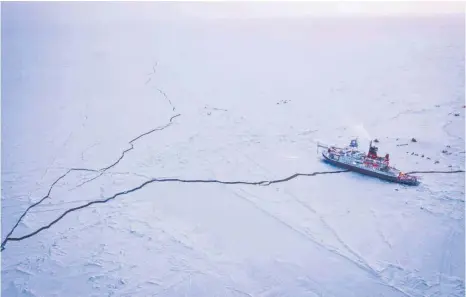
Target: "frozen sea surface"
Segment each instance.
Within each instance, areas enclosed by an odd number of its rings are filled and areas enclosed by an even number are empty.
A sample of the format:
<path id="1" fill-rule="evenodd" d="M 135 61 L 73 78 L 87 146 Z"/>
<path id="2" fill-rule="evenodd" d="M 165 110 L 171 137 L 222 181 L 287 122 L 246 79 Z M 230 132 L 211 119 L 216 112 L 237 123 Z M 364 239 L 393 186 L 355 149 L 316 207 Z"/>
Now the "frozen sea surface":
<path id="1" fill-rule="evenodd" d="M 66 9 L 55 14 L 37 4 L 14 4 L 2 5 L 2 237 L 3 241 L 27 207 L 46 196 L 52 184 L 71 168 L 87 168 L 95 171 L 72 171 L 54 185 L 49 197 L 26 214 L 9 237 L 19 238 L 51 223 L 69 209 L 131 189 L 152 178 L 256 182 L 280 179 L 296 174 L 338 170 L 321 162 L 315 148 L 317 140 L 343 145 L 356 135 L 365 149 L 370 139 L 379 138 L 379 152 L 389 152 L 393 163 L 403 171 L 464 170 L 465 155 L 464 62 L 464 16 L 376 18 L 233 19 L 215 20 L 186 19 L 88 18 Z M 419 174 L 424 179 L 420 187 L 405 187 L 351 173 L 296 177 L 286 182 L 262 186 L 241 184 L 156 182 L 105 203 L 70 212 L 51 227 L 21 241 L 7 241 L 2 256 L 2 296 L 374 296 L 465 296 L 464 174 Z"/>

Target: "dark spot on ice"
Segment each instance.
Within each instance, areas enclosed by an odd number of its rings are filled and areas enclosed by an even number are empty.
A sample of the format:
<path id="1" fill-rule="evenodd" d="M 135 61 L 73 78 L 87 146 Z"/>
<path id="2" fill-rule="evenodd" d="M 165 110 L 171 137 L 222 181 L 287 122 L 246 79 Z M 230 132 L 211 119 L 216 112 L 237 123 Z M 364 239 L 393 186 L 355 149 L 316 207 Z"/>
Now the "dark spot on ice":
<path id="1" fill-rule="evenodd" d="M 460 114 L 459 113 L 455 113 L 454 116 L 459 116 Z"/>
<path id="2" fill-rule="evenodd" d="M 431 158 L 429 157 L 426 158 L 429 160 L 431 160 Z"/>
<path id="3" fill-rule="evenodd" d="M 399 189 L 395 188 L 395 191 L 399 191 Z"/>
<path id="4" fill-rule="evenodd" d="M 379 141 L 377 138 L 375 139 L 374 140 L 375 143 L 379 143 Z"/>
<path id="5" fill-rule="evenodd" d="M 451 146 L 449 145 L 445 146 L 448 148 L 451 148 Z"/>
<path id="6" fill-rule="evenodd" d="M 417 142 L 417 141 L 414 137 L 413 139 L 412 137 L 411 142 Z"/>
<path id="7" fill-rule="evenodd" d="M 438 164 L 439 162 L 437 159 L 434 163 L 434 164 Z"/>
<path id="8" fill-rule="evenodd" d="M 414 152 L 412 152 L 411 155 L 414 155 Z"/>
<path id="9" fill-rule="evenodd" d="M 424 155 L 421 155 L 422 158 L 424 158 Z"/>

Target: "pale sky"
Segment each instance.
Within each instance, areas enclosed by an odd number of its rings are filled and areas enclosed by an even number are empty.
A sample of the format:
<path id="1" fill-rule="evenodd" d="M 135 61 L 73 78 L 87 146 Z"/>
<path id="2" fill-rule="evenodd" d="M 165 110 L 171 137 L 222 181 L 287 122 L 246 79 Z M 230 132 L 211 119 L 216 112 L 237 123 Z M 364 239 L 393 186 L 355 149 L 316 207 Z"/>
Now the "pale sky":
<path id="1" fill-rule="evenodd" d="M 433 1 L 363 1 L 359 2 L 349 1 L 247 1 L 239 2 L 235 1 L 181 2 L 175 1 L 159 2 L 155 1 L 143 2 L 102 2 L 49 2 L 45 3 L 31 2 L 2 2 L 2 16 L 3 20 L 24 21 L 55 22 L 61 23 L 95 21 L 99 22 L 116 21 L 147 20 L 189 18 L 211 19 L 220 18 L 238 19 L 245 18 L 296 17 L 354 16 L 409 15 L 426 15 L 451 13 L 464 14 L 465 2 Z"/>
<path id="2" fill-rule="evenodd" d="M 464 13 L 465 9 L 465 3 L 458 1 L 454 2 L 444 1 L 339 1 L 272 1 L 234 2 L 213 1 L 208 3 L 188 3 L 178 6 L 180 12 L 186 15 L 193 15 L 203 17 L 291 17 L 313 16 L 364 15 L 404 15 L 408 14 L 419 15 L 428 15 L 442 13 Z"/>

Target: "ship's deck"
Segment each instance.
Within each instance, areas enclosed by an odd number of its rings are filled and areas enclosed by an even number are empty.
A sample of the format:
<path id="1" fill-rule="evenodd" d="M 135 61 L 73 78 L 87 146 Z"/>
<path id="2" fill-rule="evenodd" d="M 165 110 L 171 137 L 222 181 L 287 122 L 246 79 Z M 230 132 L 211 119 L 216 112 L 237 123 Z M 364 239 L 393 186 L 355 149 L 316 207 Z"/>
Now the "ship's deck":
<path id="1" fill-rule="evenodd" d="M 333 153 L 323 152 L 327 157 L 332 160 L 365 170 L 368 170 L 376 173 L 383 174 L 389 176 L 394 176 L 396 177 L 399 173 L 399 171 L 393 168 L 385 166 L 382 161 L 371 159 L 366 157 L 364 153 L 357 151 L 349 151 L 341 150 Z M 369 163 L 371 165 L 365 165 Z"/>

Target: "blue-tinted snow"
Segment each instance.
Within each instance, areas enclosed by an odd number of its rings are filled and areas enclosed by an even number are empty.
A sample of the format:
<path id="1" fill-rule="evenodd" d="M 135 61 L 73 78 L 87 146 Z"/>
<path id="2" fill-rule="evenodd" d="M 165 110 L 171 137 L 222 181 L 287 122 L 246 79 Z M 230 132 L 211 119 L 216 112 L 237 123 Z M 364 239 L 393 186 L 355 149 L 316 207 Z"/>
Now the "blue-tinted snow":
<path id="1" fill-rule="evenodd" d="M 100 169 L 112 164 L 131 146 L 128 142 L 144 132 L 167 125 L 171 117 L 180 112 L 171 125 L 137 140 L 121 161 L 95 180 L 82 184 L 99 173 L 74 171 L 58 183 L 44 203 L 30 211 L 19 224 L 12 237 L 19 237 L 48 224 L 67 209 L 137 186 L 151 177 L 260 181 L 282 178 L 296 173 L 335 170 L 319 161 L 315 146 L 317 140 L 344 145 L 354 136 L 359 136 L 364 150 L 370 138 L 379 138 L 379 153 L 389 152 L 393 163 L 404 171 L 464 169 L 464 16 L 372 18 L 229 19 L 219 20 L 170 17 L 159 12 L 152 20 L 121 9 L 112 17 L 106 16 L 104 3 L 95 9 L 72 10 L 59 3 L 57 7 L 15 3 L 2 5 L 2 241 L 27 207 L 45 195 L 54 181 L 72 167 Z M 426 174 L 418 188 L 395 185 L 351 173 L 299 178 L 269 187 L 243 185 L 156 183 L 128 195 L 69 214 L 53 227 L 21 242 L 8 242 L 2 254 L 2 296 L 412 296 L 464 296 L 464 174 Z"/>

